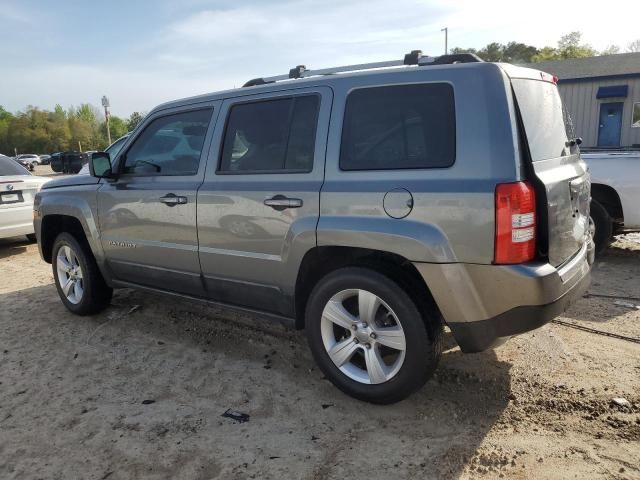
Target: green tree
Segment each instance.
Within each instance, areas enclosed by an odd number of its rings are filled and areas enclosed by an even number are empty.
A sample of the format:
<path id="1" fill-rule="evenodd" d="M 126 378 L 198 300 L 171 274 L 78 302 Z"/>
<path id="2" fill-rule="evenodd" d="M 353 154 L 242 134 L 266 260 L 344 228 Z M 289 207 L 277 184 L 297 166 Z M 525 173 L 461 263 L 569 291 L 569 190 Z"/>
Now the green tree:
<path id="1" fill-rule="evenodd" d="M 509 63 L 530 63 L 533 56 L 537 54 L 538 50 L 536 47 L 513 41 L 506 44 L 503 49 L 503 56 L 501 61 Z"/>
<path id="2" fill-rule="evenodd" d="M 4 107 L 0 106 L 0 153 L 8 155 L 13 155 L 13 150 L 10 145 L 8 141 L 8 133 L 9 127 L 12 122 L 14 118 L 13 114 L 4 109 Z"/>
<path id="3" fill-rule="evenodd" d="M 53 139 L 51 152 L 69 150 L 71 146 L 71 133 L 67 116 L 65 111 L 58 103 L 53 112 L 49 113 L 49 128 Z"/>
<path id="4" fill-rule="evenodd" d="M 97 149 L 104 149 L 107 145 L 106 127 L 100 109 L 90 104 L 82 104 L 78 108 L 72 107 L 65 111 L 60 105 L 56 105 L 53 111 L 41 110 L 37 107 L 29 106 L 23 111 L 12 114 L 0 106 L 0 151 L 9 154 L 13 154 L 15 149 L 20 153 L 49 153 L 57 151 L 78 150 L 80 141 L 83 150 Z M 113 128 L 118 136 L 127 131 L 125 121 L 115 117 Z"/>
<path id="5" fill-rule="evenodd" d="M 456 47 L 449 49 L 449 54 L 455 54 L 470 53 L 477 54 L 478 52 L 476 49 L 472 48 L 467 48 Z"/>
<path id="6" fill-rule="evenodd" d="M 597 55 L 597 51 L 588 44 L 582 43 L 582 36 L 581 32 L 575 31 L 561 37 L 556 48 L 545 46 L 538 54 L 533 57 L 532 61 L 537 62 L 549 60 L 557 60 L 589 57 Z"/>
<path id="7" fill-rule="evenodd" d="M 109 127 L 111 134 L 111 138 L 112 142 L 116 140 L 120 137 L 127 133 L 128 129 L 126 121 L 119 117 L 111 115 L 109 123 Z M 105 140 L 108 138 L 107 133 L 107 126 L 105 120 L 100 126 L 100 131 Z"/>
<path id="8" fill-rule="evenodd" d="M 611 55 L 620 53 L 620 47 L 616 45 L 610 45 L 607 47 L 598 54 L 602 55 Z"/>
<path id="9" fill-rule="evenodd" d="M 464 48 L 456 47 L 451 49 L 451 53 L 472 53 L 476 54 L 485 61 L 496 62 L 521 63 L 529 63 L 534 55 L 538 53 L 538 49 L 533 46 L 511 41 L 505 45 L 497 42 L 493 42 L 488 44 L 480 50 L 472 48 Z"/>
<path id="10" fill-rule="evenodd" d="M 144 118 L 146 116 L 142 113 L 138 112 L 133 112 L 127 121 L 127 125 L 128 131 L 133 131 L 137 126 Z"/>
<path id="11" fill-rule="evenodd" d="M 539 50 L 537 54 L 532 57 L 532 62 L 538 62 L 552 60 L 556 60 L 560 59 L 560 58 L 556 49 L 552 47 L 546 46 Z"/>
<path id="12" fill-rule="evenodd" d="M 558 43 L 558 52 L 561 58 L 565 59 L 572 58 L 591 57 L 597 54 L 596 50 L 592 48 L 589 44 L 585 44 L 581 43 L 582 39 L 582 35 L 580 31 L 575 31 L 561 37 Z"/>
<path id="13" fill-rule="evenodd" d="M 487 45 L 483 48 L 478 51 L 477 53 L 483 60 L 491 62 L 499 62 L 503 61 L 503 57 L 504 47 L 501 43 L 493 42 Z"/>
<path id="14" fill-rule="evenodd" d="M 123 119 L 119 117 L 115 116 L 110 116 L 110 126 L 112 134 L 112 137 L 114 140 L 124 135 L 128 132 L 128 127 L 127 122 Z"/>

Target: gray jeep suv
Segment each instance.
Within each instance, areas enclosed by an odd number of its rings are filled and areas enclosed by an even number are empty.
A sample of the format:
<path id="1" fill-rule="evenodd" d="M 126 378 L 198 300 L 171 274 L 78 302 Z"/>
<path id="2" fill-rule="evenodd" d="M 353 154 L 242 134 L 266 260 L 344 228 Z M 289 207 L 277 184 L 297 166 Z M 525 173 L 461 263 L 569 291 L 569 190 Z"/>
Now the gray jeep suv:
<path id="1" fill-rule="evenodd" d="M 90 164 L 91 176 L 66 177 L 46 184 L 36 198 L 34 217 L 41 256 L 52 265 L 58 293 L 69 311 L 81 315 L 96 313 L 108 305 L 114 288 L 132 287 L 200 299 L 287 320 L 306 332 L 310 348 L 321 370 L 337 387 L 356 398 L 377 403 L 394 403 L 420 388 L 435 370 L 442 348 L 443 327 L 447 325 L 463 352 L 480 352 L 511 336 L 542 326 L 587 289 L 594 250 L 589 227 L 590 180 L 558 93 L 555 78 L 543 72 L 504 64 L 486 63 L 471 55 L 426 57 L 415 51 L 400 61 L 313 71 L 296 66 L 287 76 L 253 79 L 242 88 L 170 102 L 155 108 L 126 141 L 117 155 L 94 153 Z"/>

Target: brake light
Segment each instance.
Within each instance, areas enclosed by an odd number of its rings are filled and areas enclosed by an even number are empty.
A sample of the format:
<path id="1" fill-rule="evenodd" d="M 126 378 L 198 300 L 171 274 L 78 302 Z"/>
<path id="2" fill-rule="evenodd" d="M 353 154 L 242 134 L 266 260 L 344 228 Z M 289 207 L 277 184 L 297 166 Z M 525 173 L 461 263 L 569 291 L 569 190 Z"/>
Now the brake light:
<path id="1" fill-rule="evenodd" d="M 496 224 L 495 245 L 495 264 L 511 264 L 524 263 L 535 258 L 536 234 L 535 192 L 532 185 L 528 182 L 498 184 L 495 193 Z"/>
<path id="2" fill-rule="evenodd" d="M 549 74 L 545 72 L 540 72 L 541 80 L 546 81 L 557 85 L 559 80 L 559 76 Z"/>

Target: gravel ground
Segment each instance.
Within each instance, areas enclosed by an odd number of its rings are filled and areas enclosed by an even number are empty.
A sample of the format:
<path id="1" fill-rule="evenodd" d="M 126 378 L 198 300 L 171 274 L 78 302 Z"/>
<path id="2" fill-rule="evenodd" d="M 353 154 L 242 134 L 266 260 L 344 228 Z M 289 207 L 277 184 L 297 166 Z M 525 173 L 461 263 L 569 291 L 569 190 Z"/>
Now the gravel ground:
<path id="1" fill-rule="evenodd" d="M 82 318 L 68 314 L 57 297 L 49 265 L 40 261 L 35 243 L 0 240 L 0 479 L 125 479 L 129 478 L 180 479 L 481 478 L 560 478 L 621 479 L 640 478 L 640 344 L 554 323 L 513 339 L 494 351 L 463 356 L 450 337 L 436 377 L 410 399 L 391 406 L 373 406 L 346 397 L 323 378 L 310 357 L 303 334 L 259 318 L 231 314 L 218 309 L 129 290 L 117 291 L 110 307 L 100 315 Z M 624 237 L 594 266 L 591 296 L 580 300 L 560 320 L 593 329 L 640 338 L 640 299 L 640 242 Z M 248 422 L 240 423 L 221 415 L 229 408 L 251 415 Z M 614 397 L 626 398 L 628 407 L 611 403 Z"/>

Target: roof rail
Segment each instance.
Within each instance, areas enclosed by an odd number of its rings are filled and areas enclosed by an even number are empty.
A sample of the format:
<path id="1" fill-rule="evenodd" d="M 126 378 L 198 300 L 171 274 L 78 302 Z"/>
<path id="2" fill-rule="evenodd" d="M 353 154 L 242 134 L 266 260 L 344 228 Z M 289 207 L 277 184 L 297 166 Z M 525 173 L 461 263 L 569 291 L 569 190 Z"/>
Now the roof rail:
<path id="1" fill-rule="evenodd" d="M 305 65 L 299 65 L 291 69 L 288 74 L 276 75 L 277 76 L 255 78 L 250 80 L 243 85 L 243 87 L 248 87 L 292 79 L 329 75 L 340 73 L 392 67 L 413 65 L 422 66 L 461 63 L 484 62 L 477 55 L 469 53 L 443 55 L 438 57 L 423 56 L 421 50 L 414 50 L 409 53 L 404 55 L 404 59 L 333 67 L 315 70 L 307 70 Z"/>

